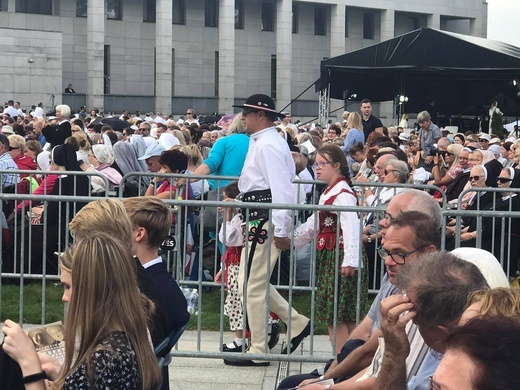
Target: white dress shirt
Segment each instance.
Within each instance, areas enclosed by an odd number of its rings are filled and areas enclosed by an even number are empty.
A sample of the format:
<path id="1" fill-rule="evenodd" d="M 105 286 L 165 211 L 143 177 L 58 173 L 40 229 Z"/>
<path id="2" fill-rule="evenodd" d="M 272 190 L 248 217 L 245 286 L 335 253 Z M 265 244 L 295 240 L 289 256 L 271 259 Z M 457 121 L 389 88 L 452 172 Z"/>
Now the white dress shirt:
<path id="1" fill-rule="evenodd" d="M 251 135 L 248 152 L 239 181 L 239 188 L 242 193 L 254 191 L 271 189 L 272 203 L 283 204 L 295 204 L 295 196 L 291 185 L 295 175 L 295 167 L 293 159 L 287 143 L 278 133 L 274 127 L 269 127 Z M 279 209 L 272 211 L 272 223 L 274 226 L 274 235 L 277 237 L 286 237 L 288 228 L 291 226 L 291 211 Z"/>

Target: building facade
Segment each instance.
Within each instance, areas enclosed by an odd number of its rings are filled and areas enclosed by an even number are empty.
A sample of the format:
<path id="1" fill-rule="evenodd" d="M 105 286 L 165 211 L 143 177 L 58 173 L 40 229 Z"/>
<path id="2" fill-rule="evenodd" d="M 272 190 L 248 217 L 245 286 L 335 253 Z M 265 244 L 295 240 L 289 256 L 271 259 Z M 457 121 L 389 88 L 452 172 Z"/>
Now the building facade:
<path id="1" fill-rule="evenodd" d="M 301 94 L 300 98 L 288 107 L 294 116 L 312 118 L 318 114 L 318 95 L 310 85 L 319 77 L 320 60 L 368 46 L 421 27 L 429 27 L 482 37 L 486 36 L 487 4 L 481 0 L 408 0 L 402 1 L 378 0 L 362 3 L 352 0 L 299 0 L 0 0 L 0 47 L 4 55 L 0 67 L 0 94 L 4 100 L 18 100 L 24 108 L 42 101 L 46 109 L 63 101 L 76 110 L 83 104 L 108 111 L 136 110 L 180 114 L 193 107 L 199 113 L 231 113 L 233 104 L 254 93 L 264 93 L 273 97 L 280 109 L 290 104 L 292 99 Z M 77 93 L 72 95 L 63 93 L 69 83 Z M 387 109 L 383 103 L 379 114 L 385 118 Z"/>

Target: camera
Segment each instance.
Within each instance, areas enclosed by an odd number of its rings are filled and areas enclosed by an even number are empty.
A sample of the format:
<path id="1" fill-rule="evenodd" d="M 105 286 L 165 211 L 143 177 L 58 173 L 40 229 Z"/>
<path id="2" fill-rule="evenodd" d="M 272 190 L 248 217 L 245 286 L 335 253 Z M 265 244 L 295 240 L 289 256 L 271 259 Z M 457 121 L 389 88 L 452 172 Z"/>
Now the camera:
<path id="1" fill-rule="evenodd" d="M 443 157 L 445 157 L 446 151 L 442 151 L 438 149 L 434 148 L 435 149 L 431 149 L 429 155 L 432 156 L 439 155 Z"/>

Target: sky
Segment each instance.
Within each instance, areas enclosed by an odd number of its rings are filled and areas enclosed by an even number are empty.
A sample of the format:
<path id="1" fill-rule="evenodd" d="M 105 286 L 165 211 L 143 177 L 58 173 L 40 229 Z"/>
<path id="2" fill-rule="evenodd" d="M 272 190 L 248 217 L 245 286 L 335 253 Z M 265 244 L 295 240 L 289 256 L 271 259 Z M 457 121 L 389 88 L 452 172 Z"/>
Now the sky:
<path id="1" fill-rule="evenodd" d="M 504 42 L 520 47 L 520 0 L 488 0 L 488 31 L 487 38 Z"/>

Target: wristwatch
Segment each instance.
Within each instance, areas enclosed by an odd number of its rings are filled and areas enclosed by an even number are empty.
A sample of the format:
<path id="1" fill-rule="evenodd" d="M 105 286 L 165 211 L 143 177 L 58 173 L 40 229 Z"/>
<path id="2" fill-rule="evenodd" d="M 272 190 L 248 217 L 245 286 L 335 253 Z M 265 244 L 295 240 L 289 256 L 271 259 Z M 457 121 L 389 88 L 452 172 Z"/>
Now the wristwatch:
<path id="1" fill-rule="evenodd" d="M 367 237 L 367 242 L 369 243 L 373 242 L 372 241 L 370 233 Z"/>
<path id="2" fill-rule="evenodd" d="M 325 390 L 330 390 L 333 384 L 329 384 L 325 386 Z"/>

